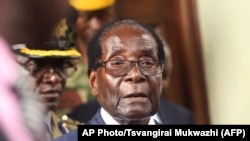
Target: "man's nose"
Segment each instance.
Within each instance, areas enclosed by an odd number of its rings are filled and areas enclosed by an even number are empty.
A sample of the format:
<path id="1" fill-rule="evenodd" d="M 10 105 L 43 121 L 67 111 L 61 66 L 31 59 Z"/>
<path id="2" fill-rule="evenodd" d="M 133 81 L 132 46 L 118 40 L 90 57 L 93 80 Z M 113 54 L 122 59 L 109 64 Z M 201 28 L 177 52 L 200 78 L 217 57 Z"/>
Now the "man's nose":
<path id="1" fill-rule="evenodd" d="M 43 82 L 47 83 L 51 83 L 54 84 L 58 83 L 62 81 L 62 78 L 58 71 L 54 70 L 56 69 L 51 68 L 48 70 L 49 71 L 45 73 L 43 77 Z"/>
<path id="2" fill-rule="evenodd" d="M 126 76 L 126 79 L 130 81 L 138 82 L 145 81 L 145 76 L 142 74 L 139 66 L 138 63 L 134 62 L 131 64 L 131 66 L 130 70 Z"/>

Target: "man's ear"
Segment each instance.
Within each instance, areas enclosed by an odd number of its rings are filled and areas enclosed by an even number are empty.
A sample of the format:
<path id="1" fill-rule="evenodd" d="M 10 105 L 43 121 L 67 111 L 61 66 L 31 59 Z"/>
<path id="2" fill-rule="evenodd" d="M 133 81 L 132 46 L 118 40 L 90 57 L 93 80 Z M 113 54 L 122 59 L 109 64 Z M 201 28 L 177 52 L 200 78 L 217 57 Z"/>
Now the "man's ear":
<path id="1" fill-rule="evenodd" d="M 96 71 L 94 71 L 90 70 L 89 72 L 88 70 L 89 84 L 89 85 L 91 89 L 92 94 L 95 96 L 99 95 L 98 94 L 97 89 L 98 86 L 97 85 L 97 79 L 96 74 L 97 76 Z"/>

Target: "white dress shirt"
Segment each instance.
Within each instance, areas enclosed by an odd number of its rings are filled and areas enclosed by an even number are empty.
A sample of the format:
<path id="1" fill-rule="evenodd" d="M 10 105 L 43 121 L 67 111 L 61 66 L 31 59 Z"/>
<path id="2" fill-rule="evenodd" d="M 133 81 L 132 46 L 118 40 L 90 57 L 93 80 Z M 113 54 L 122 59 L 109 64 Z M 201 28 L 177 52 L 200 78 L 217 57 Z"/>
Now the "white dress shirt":
<path id="1" fill-rule="evenodd" d="M 112 116 L 103 108 L 102 107 L 100 112 L 103 119 L 106 125 L 121 125 L 115 120 L 114 120 Z M 158 117 L 155 115 L 151 117 L 149 122 L 148 125 L 155 125 L 156 124 L 155 119 L 156 118 Z M 156 120 L 157 122 L 159 121 L 157 120 Z"/>

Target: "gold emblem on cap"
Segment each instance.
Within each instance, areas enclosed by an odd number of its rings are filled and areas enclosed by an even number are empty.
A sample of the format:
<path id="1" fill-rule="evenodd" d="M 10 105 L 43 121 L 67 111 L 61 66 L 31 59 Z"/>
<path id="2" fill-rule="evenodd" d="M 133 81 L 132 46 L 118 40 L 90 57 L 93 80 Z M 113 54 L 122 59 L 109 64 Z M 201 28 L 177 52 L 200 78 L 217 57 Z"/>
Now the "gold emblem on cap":
<path id="1" fill-rule="evenodd" d="M 66 23 L 66 19 L 64 19 L 60 21 L 57 26 L 55 31 L 55 35 L 57 38 L 64 37 L 66 36 L 66 32 L 68 28 L 67 24 Z"/>

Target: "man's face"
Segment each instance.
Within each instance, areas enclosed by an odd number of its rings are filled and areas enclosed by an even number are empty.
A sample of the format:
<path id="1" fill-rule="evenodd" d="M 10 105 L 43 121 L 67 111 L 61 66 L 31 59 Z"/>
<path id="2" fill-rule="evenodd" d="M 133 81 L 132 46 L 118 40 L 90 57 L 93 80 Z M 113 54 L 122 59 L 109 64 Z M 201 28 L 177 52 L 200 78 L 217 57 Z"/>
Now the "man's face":
<path id="1" fill-rule="evenodd" d="M 67 76 L 64 70 L 63 61 L 62 59 L 32 59 L 24 56 L 18 55 L 16 55 L 16 59 L 18 63 L 21 67 L 20 68 L 22 72 L 27 72 L 25 73 L 21 73 L 22 75 L 26 75 L 28 76 L 22 78 L 24 78 L 28 80 L 26 81 L 34 92 L 35 93 L 39 94 L 42 100 L 45 104 L 48 110 L 54 110 L 56 107 L 58 103 L 61 94 L 65 86 Z"/>
<path id="2" fill-rule="evenodd" d="M 92 71 L 90 74 L 90 82 L 92 89 L 92 93 L 97 96 L 97 98 L 100 103 L 110 114 L 118 119 L 122 120 L 133 119 L 133 120 L 140 119 L 148 117 L 152 115 L 157 111 L 162 88 L 162 73 L 155 75 L 146 75 L 142 74 L 142 70 L 138 64 L 139 63 L 132 63 L 131 69 L 124 69 L 128 72 L 124 75 L 120 76 L 116 76 L 119 69 L 111 71 L 107 69 L 107 65 L 103 67 L 98 67 L 97 71 Z M 135 29 L 127 28 L 121 30 L 119 29 L 109 33 L 104 37 L 102 38 L 103 48 L 103 55 L 99 62 L 111 60 L 119 60 L 112 65 L 120 65 L 120 60 L 145 61 L 142 65 L 148 66 L 147 62 L 158 60 L 157 53 L 157 45 L 154 39 L 148 34 Z"/>
<path id="3" fill-rule="evenodd" d="M 77 34 L 81 39 L 83 41 L 87 44 L 88 44 L 96 32 L 103 26 L 108 23 L 109 23 L 114 20 L 116 16 L 114 7 L 110 7 L 105 9 L 94 11 L 79 11 L 79 16 L 76 23 L 76 30 Z"/>

